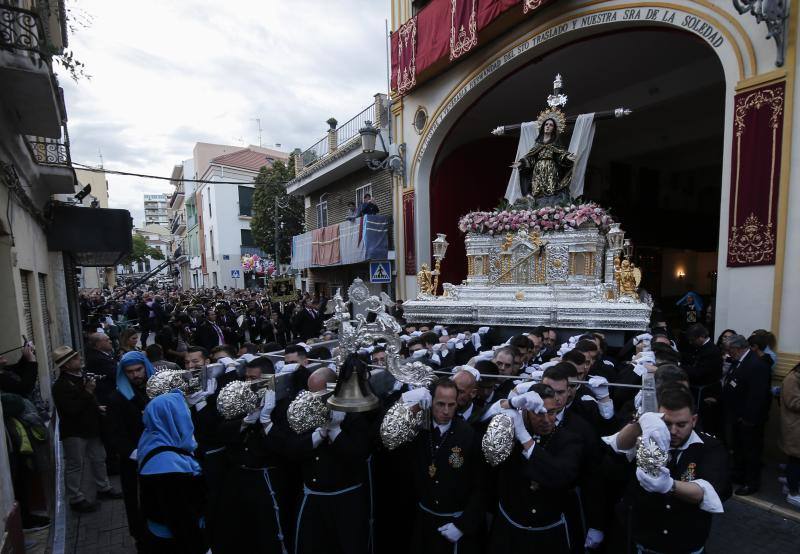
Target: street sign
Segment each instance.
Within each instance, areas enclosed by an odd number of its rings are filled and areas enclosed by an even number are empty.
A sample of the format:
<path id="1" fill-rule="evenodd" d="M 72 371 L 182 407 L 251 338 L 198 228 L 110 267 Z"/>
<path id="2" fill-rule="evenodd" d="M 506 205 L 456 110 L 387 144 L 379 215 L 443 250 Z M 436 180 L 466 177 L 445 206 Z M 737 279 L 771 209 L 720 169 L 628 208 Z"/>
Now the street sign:
<path id="1" fill-rule="evenodd" d="M 386 261 L 384 262 L 370 262 L 370 283 L 391 283 L 391 261 Z"/>
<path id="2" fill-rule="evenodd" d="M 232 269 L 230 270 L 231 274 L 231 278 L 234 279 L 240 279 L 241 277 L 241 270 L 237 269 Z"/>

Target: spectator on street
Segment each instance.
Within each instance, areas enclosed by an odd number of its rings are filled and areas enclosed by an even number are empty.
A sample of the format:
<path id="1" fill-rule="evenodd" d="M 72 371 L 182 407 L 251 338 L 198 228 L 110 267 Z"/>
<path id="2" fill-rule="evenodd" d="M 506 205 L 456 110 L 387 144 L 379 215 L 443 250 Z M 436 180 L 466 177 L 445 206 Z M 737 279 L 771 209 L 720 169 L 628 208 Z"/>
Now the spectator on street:
<path id="1" fill-rule="evenodd" d="M 130 327 L 121 333 L 120 338 L 119 355 L 121 356 L 128 352 L 140 350 L 139 345 L 140 337 L 141 335 L 137 329 Z"/>
<path id="2" fill-rule="evenodd" d="M 82 488 L 82 475 L 84 467 L 88 467 L 96 487 L 99 498 L 121 498 L 121 493 L 113 489 L 106 470 L 106 452 L 100 439 L 100 427 L 101 409 L 95 396 L 96 384 L 95 379 L 88 379 L 83 375 L 81 355 L 68 346 L 62 346 L 55 349 L 53 356 L 55 368 L 61 368 L 61 374 L 54 384 L 52 394 L 60 419 L 60 433 L 63 445 L 65 462 L 65 477 L 68 501 L 72 509 L 79 512 L 92 512 L 99 508 L 99 502 L 89 500 Z"/>
<path id="3" fill-rule="evenodd" d="M 786 473 L 787 502 L 800 509 L 800 363 L 788 373 L 782 384 L 780 398 L 780 413 L 781 429 L 780 444 L 783 451 L 787 456 Z"/>
<path id="4" fill-rule="evenodd" d="M 105 405 L 110 395 L 115 388 L 115 379 L 117 362 L 113 356 L 113 348 L 111 339 L 105 333 L 94 333 L 89 335 L 87 340 L 86 361 L 85 367 L 87 372 L 97 375 L 101 375 L 104 377 L 98 382 L 95 395 L 101 405 Z"/>
<path id="5" fill-rule="evenodd" d="M 145 349 L 146 356 L 153 366 L 156 373 L 165 370 L 179 370 L 180 368 L 177 364 L 164 359 L 163 349 L 159 344 L 153 343 Z"/>

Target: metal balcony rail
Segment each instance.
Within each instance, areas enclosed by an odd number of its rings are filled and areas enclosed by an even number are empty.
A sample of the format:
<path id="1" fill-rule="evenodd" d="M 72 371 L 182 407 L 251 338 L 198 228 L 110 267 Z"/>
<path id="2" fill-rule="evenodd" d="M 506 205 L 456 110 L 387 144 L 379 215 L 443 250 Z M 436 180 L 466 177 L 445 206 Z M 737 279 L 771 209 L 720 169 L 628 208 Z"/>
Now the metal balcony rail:
<path id="1" fill-rule="evenodd" d="M 44 31 L 38 15 L 30 10 L 4 4 L 0 4 L 0 49 L 9 50 L 22 50 L 44 55 L 41 47 L 44 42 Z"/>
<path id="2" fill-rule="evenodd" d="M 363 128 L 366 120 L 373 122 L 381 121 L 376 115 L 376 105 L 374 102 L 361 112 L 340 126 L 336 129 L 337 139 L 337 144 L 339 148 L 355 137 L 359 136 L 359 129 Z"/>
<path id="3" fill-rule="evenodd" d="M 349 120 L 335 129 L 335 143 L 334 151 L 359 136 L 359 129 L 363 127 L 366 120 L 374 122 L 383 121 L 376 110 L 376 103 L 373 103 Z M 309 167 L 333 153 L 331 149 L 331 137 L 329 133 L 304 151 L 300 155 L 303 167 Z"/>
<path id="4" fill-rule="evenodd" d="M 39 137 L 27 136 L 27 143 L 33 157 L 37 163 L 44 164 L 60 165 L 71 166 L 71 159 L 68 139 L 55 139 L 43 137 Z"/>

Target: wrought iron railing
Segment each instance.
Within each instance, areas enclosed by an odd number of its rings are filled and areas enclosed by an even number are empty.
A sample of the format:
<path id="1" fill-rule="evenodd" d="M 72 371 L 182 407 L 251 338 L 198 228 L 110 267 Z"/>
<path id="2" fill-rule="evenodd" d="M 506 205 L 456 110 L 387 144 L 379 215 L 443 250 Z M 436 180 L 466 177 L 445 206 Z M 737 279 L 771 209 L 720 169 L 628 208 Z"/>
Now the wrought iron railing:
<path id="1" fill-rule="evenodd" d="M 335 130 L 336 134 L 336 149 L 340 148 L 353 139 L 359 136 L 359 130 L 363 127 L 365 122 L 369 120 L 375 124 L 382 121 L 382 115 L 376 111 L 376 103 L 372 103 L 358 114 L 340 126 Z M 331 154 L 329 135 L 326 135 L 310 147 L 301 153 L 302 166 L 308 168 Z"/>
<path id="2" fill-rule="evenodd" d="M 355 137 L 359 135 L 359 131 L 364 125 L 367 120 L 374 124 L 380 120 L 376 115 L 376 105 L 374 102 L 348 121 L 337 128 L 336 132 L 337 136 L 337 144 L 339 148 Z"/>
<path id="3" fill-rule="evenodd" d="M 43 137 L 39 137 L 27 136 L 27 142 L 32 155 L 36 162 L 42 164 L 50 164 L 71 166 L 71 159 L 68 139 L 55 139 Z"/>
<path id="4" fill-rule="evenodd" d="M 10 5 L 0 4 L 0 49 L 9 50 L 21 50 L 43 54 L 42 48 L 45 36 L 39 16 L 32 11 Z"/>

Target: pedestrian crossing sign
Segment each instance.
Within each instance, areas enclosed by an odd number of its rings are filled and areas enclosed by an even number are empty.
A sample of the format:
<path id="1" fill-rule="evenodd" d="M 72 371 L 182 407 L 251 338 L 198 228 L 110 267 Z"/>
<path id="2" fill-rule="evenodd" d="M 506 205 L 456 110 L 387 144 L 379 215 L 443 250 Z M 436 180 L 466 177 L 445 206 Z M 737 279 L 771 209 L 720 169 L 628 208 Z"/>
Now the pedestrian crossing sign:
<path id="1" fill-rule="evenodd" d="M 391 261 L 385 261 L 383 262 L 370 262 L 370 283 L 391 283 Z"/>

